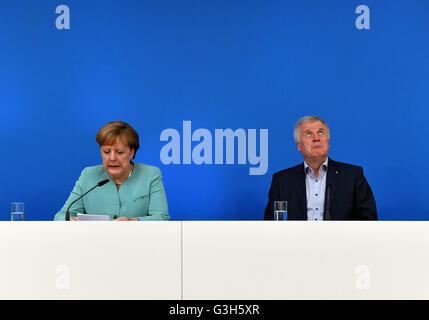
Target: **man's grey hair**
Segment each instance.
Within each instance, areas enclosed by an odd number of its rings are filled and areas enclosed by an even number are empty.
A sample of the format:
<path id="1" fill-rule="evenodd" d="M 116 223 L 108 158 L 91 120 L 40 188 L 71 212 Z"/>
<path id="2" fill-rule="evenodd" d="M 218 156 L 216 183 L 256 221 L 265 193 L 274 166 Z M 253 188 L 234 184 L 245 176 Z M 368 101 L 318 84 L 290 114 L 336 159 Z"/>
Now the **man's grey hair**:
<path id="1" fill-rule="evenodd" d="M 309 115 L 311 116 L 305 116 L 298 120 L 296 124 L 295 123 L 294 131 L 293 131 L 295 143 L 298 144 L 300 143 L 300 129 L 302 124 L 309 122 L 314 122 L 318 121 L 322 122 L 323 125 L 326 126 L 327 130 L 327 136 L 329 140 L 330 134 L 329 128 L 327 124 L 324 120 L 317 116 Z"/>

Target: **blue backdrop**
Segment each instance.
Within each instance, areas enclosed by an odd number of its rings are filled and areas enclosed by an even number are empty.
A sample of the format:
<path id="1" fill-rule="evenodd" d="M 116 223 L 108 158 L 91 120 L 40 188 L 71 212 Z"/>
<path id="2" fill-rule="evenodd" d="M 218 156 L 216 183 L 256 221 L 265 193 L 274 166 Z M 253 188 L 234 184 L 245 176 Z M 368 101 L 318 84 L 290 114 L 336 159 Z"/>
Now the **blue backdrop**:
<path id="1" fill-rule="evenodd" d="M 303 161 L 293 140 L 292 130 L 297 119 L 308 114 L 317 114 L 327 121 L 331 130 L 330 157 L 336 160 L 361 165 L 375 195 L 380 220 L 429 220 L 426 196 L 429 173 L 425 165 L 429 152 L 424 139 L 429 136 L 427 123 L 429 100 L 429 4 L 428 0 L 414 1 L 231 1 L 75 1 L 27 0 L 0 2 L 0 91 L 3 177 L 0 220 L 10 220 L 9 202 L 24 201 L 26 206 L 25 220 L 51 220 L 64 203 L 84 167 L 102 163 L 94 136 L 101 126 L 112 120 L 122 120 L 131 124 L 140 134 L 142 144 L 135 161 L 156 165 L 162 170 L 171 218 L 175 220 L 262 220 L 272 174 Z M 207 129 L 214 137 L 216 129 L 257 129 L 257 142 L 262 129 L 268 129 L 268 167 L 265 174 L 249 175 L 250 162 L 239 165 L 237 145 L 234 164 L 214 164 L 200 164 L 164 164 L 160 157 L 161 148 L 168 142 L 160 140 L 161 131 L 174 127 L 184 139 L 182 131 L 183 121 L 192 121 L 192 131 L 200 128 Z M 361 14 L 354 12 L 361 3 L 370 9 L 370 29 L 358 29 L 355 22 Z M 64 12 L 56 13 L 56 8 L 63 4 L 69 8 L 70 29 L 57 29 L 56 21 Z"/>

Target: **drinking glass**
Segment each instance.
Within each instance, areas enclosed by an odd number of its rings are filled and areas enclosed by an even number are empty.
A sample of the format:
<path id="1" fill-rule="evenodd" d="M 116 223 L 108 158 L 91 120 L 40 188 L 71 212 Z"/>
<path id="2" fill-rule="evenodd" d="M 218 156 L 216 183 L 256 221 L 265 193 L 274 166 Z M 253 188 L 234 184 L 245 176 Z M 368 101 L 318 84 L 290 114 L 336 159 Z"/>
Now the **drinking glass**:
<path id="1" fill-rule="evenodd" d="M 287 201 L 274 201 L 274 220 L 278 221 L 287 220 Z"/>
<path id="2" fill-rule="evenodd" d="M 11 221 L 23 221 L 24 219 L 24 203 L 22 202 L 12 202 L 11 205 Z"/>

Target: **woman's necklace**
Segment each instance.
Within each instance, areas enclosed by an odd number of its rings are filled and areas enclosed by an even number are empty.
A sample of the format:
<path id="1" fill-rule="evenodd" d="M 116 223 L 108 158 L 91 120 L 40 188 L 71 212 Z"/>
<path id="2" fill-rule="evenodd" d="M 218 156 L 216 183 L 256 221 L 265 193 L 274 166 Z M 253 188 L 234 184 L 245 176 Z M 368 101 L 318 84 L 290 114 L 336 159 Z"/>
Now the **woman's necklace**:
<path id="1" fill-rule="evenodd" d="M 133 166 L 132 169 L 130 172 L 129 177 L 128 175 L 127 180 L 131 175 L 133 171 Z M 123 182 L 119 182 L 121 183 L 116 183 L 117 186 L 122 184 Z M 125 180 L 126 180 L 125 178 L 124 182 Z"/>

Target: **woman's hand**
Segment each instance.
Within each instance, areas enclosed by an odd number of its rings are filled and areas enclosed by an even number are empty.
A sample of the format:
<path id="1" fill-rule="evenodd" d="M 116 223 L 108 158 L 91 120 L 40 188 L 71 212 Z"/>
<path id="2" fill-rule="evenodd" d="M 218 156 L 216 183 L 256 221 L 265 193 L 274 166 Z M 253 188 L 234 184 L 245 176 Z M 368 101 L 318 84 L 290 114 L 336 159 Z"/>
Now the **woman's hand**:
<path id="1" fill-rule="evenodd" d="M 136 218 L 123 217 L 119 217 L 119 218 L 114 219 L 114 221 L 138 221 L 138 219 Z"/>
<path id="2" fill-rule="evenodd" d="M 78 217 L 70 217 L 70 221 L 79 221 Z"/>

